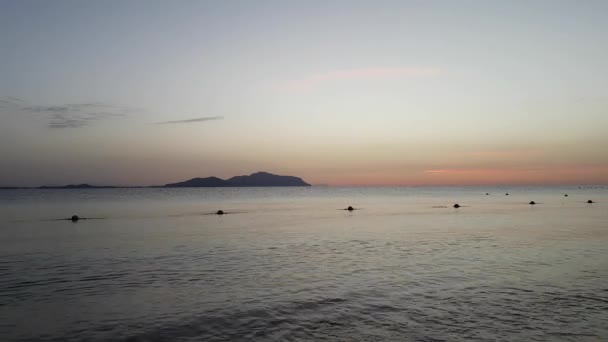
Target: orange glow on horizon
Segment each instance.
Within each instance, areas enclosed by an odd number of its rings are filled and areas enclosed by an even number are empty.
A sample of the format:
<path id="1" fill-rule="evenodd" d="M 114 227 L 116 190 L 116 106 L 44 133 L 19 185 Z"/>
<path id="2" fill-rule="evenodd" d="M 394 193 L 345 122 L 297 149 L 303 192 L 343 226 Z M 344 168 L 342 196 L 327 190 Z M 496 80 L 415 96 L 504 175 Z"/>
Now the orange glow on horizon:
<path id="1" fill-rule="evenodd" d="M 572 167 L 538 168 L 523 169 L 511 168 L 470 168 L 436 169 L 399 174 L 395 174 L 387 172 L 373 173 L 348 174 L 327 178 L 314 184 L 327 184 L 337 186 L 395 186 L 399 185 L 410 186 L 439 185 L 535 185 L 580 184 L 608 184 L 608 166 L 574 166 Z"/>

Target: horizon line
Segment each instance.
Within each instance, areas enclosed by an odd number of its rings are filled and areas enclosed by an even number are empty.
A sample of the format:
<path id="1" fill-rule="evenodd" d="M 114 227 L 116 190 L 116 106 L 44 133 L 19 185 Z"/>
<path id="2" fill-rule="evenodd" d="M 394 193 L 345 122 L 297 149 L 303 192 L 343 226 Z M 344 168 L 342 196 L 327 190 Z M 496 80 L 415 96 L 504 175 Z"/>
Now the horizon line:
<path id="1" fill-rule="evenodd" d="M 284 188 L 303 187 L 310 187 L 355 188 L 378 188 L 401 187 L 482 187 L 531 186 L 537 187 L 546 186 L 599 187 L 608 187 L 608 183 L 497 183 L 495 184 L 310 184 L 307 186 L 218 186 L 208 187 L 204 186 L 196 187 L 182 187 L 185 188 L 223 188 L 246 187 L 280 187 Z M 79 182 L 60 185 L 44 185 L 30 186 L 0 185 L 0 190 L 38 189 L 39 190 L 67 190 L 106 189 L 135 188 L 181 188 L 179 187 L 165 187 L 170 183 L 159 185 L 113 185 L 89 183 L 88 182 L 82 183 Z M 65 188 L 71 186 L 80 186 L 85 184 L 91 188 Z"/>

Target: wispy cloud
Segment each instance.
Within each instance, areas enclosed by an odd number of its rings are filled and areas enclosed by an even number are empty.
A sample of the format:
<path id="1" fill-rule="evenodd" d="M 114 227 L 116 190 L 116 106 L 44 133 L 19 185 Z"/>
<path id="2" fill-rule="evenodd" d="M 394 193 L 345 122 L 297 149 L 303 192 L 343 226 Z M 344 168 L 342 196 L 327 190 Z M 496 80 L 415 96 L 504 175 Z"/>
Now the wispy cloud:
<path id="1" fill-rule="evenodd" d="M 127 107 L 96 102 L 88 103 L 76 103 L 57 105 L 26 105 L 25 101 L 12 97 L 4 97 L 0 99 L 0 104 L 7 106 L 12 106 L 9 109 L 24 113 L 28 113 L 47 116 L 49 120 L 48 128 L 76 128 L 85 126 L 94 121 L 111 118 L 124 117 L 136 109 Z"/>
<path id="2" fill-rule="evenodd" d="M 203 117 L 195 118 L 180 120 L 175 120 L 169 121 L 159 122 L 155 123 L 161 125 L 172 124 L 181 124 L 194 123 L 203 122 L 207 121 L 220 120 L 224 118 L 223 116 L 212 116 L 210 117 Z"/>
<path id="3" fill-rule="evenodd" d="M 339 70 L 313 74 L 298 80 L 288 82 L 287 87 L 293 90 L 305 90 L 327 82 L 338 81 L 361 79 L 373 79 L 396 78 L 415 78 L 434 77 L 440 75 L 441 71 L 439 68 L 429 67 L 394 67 L 390 68 L 384 67 L 374 67 L 370 68 L 365 68 L 345 70 Z"/>
<path id="4" fill-rule="evenodd" d="M 37 105 L 29 104 L 25 101 L 18 98 L 8 96 L 0 97 L 0 111 L 14 113 L 38 115 L 48 119 L 47 127 L 55 129 L 72 128 L 78 128 L 86 126 L 96 121 L 124 117 L 132 113 L 141 111 L 141 109 L 98 102 L 75 103 L 71 103 L 55 105 Z M 200 117 L 187 119 L 158 122 L 155 124 L 162 125 L 195 123 L 223 119 L 223 116 L 210 116 L 208 117 Z"/>
<path id="5" fill-rule="evenodd" d="M 23 104 L 26 103 L 22 100 L 18 98 L 9 96 L 3 96 L 5 97 L 0 97 L 0 108 L 14 107 L 18 107 Z"/>

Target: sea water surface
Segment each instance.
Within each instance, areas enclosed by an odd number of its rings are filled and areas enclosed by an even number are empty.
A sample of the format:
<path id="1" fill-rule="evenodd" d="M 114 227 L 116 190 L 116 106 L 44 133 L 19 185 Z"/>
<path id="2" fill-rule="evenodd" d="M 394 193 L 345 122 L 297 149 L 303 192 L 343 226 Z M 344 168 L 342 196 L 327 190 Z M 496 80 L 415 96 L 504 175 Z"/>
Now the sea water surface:
<path id="1" fill-rule="evenodd" d="M 366 188 L 278 188 L 116 189 L 69 190 L 0 190 L 0 341 L 608 341 L 608 187 L 406 187 Z M 92 219 L 75 222 L 60 219 L 75 214 Z M 223 216 L 209 215 L 220 208 L 229 214 Z M 360 210 L 339 210 L 351 205 Z"/>

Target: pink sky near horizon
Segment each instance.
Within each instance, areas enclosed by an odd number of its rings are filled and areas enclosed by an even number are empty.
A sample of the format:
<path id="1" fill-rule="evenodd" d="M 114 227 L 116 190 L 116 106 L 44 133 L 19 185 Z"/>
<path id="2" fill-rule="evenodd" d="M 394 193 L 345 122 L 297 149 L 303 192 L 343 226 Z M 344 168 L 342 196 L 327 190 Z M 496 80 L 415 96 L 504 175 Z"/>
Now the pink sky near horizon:
<path id="1" fill-rule="evenodd" d="M 569 168 L 517 170 L 509 169 L 461 169 L 429 170 L 410 174 L 406 176 L 394 175 L 390 173 L 383 175 L 374 174 L 369 176 L 361 175 L 339 177 L 326 179 L 329 185 L 344 186 L 406 186 L 479 185 L 597 185 L 608 184 L 608 166 L 600 167 L 581 167 Z M 321 182 L 316 184 L 326 184 Z"/>

